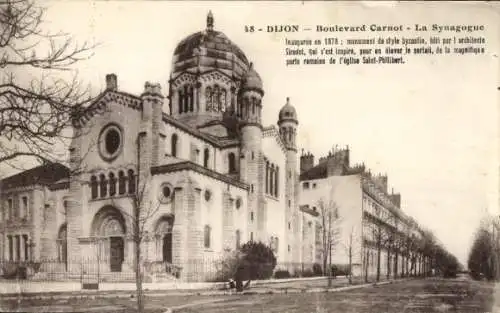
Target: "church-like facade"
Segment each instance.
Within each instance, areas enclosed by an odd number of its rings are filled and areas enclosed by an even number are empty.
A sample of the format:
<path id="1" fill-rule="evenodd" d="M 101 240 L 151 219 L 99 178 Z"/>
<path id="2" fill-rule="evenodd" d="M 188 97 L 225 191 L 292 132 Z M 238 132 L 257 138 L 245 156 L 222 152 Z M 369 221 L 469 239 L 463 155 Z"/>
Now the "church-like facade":
<path id="1" fill-rule="evenodd" d="M 279 263 L 300 263 L 302 259 L 302 226 L 305 213 L 298 209 L 298 159 L 296 142 L 298 127 L 298 116 L 288 97 L 279 113 L 277 125 L 262 125 L 265 94 L 263 82 L 244 52 L 219 31 L 215 30 L 213 16 L 209 12 L 206 29 L 184 38 L 175 49 L 167 90 L 161 90 L 160 84 L 146 83 L 142 95 L 134 95 L 121 91 L 115 74 L 106 75 L 106 90 L 82 113 L 76 115 L 73 124 L 76 135 L 70 146 L 69 168 L 57 165 L 41 167 L 5 179 L 2 184 L 2 198 L 8 201 L 2 216 L 2 256 L 9 260 L 59 260 L 66 271 L 81 272 L 81 260 L 99 260 L 101 272 L 133 272 L 135 233 L 141 233 L 141 254 L 144 262 L 162 267 L 169 264 L 177 269 L 180 277 L 189 280 L 203 280 L 199 273 L 200 262 L 209 265 L 227 251 L 233 250 L 248 241 L 261 241 L 271 246 Z M 44 177 L 27 188 L 24 176 Z M 139 219 L 139 226 L 132 221 Z"/>

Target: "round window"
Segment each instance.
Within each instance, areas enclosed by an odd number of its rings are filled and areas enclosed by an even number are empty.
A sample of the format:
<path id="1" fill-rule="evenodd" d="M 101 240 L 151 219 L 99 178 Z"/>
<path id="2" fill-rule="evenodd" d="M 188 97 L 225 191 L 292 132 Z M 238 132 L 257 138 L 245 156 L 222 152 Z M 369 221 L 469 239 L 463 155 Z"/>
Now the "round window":
<path id="1" fill-rule="evenodd" d="M 123 139 L 121 130 L 119 126 L 115 124 L 109 124 L 102 130 L 100 135 L 99 142 L 99 151 L 103 159 L 109 162 L 113 161 L 120 153 L 123 145 Z"/>
<path id="2" fill-rule="evenodd" d="M 113 154 L 119 149 L 120 145 L 120 135 L 116 129 L 111 129 L 106 133 L 105 142 L 106 150 L 109 154 Z"/>
<path id="3" fill-rule="evenodd" d="M 206 190 L 205 193 L 205 200 L 208 201 L 211 199 L 211 192 L 208 190 Z"/>
<path id="4" fill-rule="evenodd" d="M 160 186 L 160 191 L 158 196 L 161 203 L 169 203 L 167 202 L 171 201 L 173 193 L 173 189 L 171 185 L 167 183 L 165 183 Z"/>
<path id="5" fill-rule="evenodd" d="M 164 186 L 162 190 L 163 195 L 165 198 L 169 198 L 171 194 L 171 191 L 169 187 L 168 186 Z"/>

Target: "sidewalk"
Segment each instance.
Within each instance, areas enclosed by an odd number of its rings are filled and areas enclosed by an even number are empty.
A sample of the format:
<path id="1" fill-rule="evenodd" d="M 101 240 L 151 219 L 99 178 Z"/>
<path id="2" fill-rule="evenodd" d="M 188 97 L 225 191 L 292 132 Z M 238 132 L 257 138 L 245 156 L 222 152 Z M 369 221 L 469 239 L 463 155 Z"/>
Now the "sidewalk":
<path id="1" fill-rule="evenodd" d="M 235 291 L 221 290 L 223 283 L 178 283 L 176 287 L 185 287 L 183 288 L 166 288 L 165 284 L 144 284 L 143 288 L 145 296 L 150 297 L 173 296 L 225 296 L 233 294 L 273 294 L 315 292 L 333 292 L 365 287 L 366 286 L 381 285 L 395 282 L 391 280 L 377 283 L 363 283 L 360 281 L 355 281 L 353 285 L 350 285 L 345 277 L 333 279 L 331 287 L 328 287 L 328 278 L 324 277 L 316 277 L 314 278 L 308 278 L 259 281 L 252 282 L 251 288 L 241 293 L 236 293 Z M 135 296 L 135 284 L 103 284 L 99 286 L 100 290 L 81 290 L 81 285 L 77 283 L 39 283 L 33 286 L 29 281 L 20 283 L 12 282 L 10 285 L 0 284 L 0 299 L 6 300 L 11 299 L 35 299 L 39 300 L 46 299 L 69 299 L 88 298 L 92 299 L 101 298 L 131 298 Z M 395 281 L 402 281 L 405 279 L 399 279 Z"/>

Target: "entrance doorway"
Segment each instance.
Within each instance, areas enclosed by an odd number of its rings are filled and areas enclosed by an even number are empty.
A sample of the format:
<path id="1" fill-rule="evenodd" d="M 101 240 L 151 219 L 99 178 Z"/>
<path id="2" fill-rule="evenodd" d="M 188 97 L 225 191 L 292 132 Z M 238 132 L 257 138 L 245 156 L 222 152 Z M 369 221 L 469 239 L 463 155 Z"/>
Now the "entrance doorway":
<path id="1" fill-rule="evenodd" d="M 124 242 L 123 237 L 110 237 L 110 268 L 111 272 L 121 272 L 122 270 L 122 265 L 124 258 Z"/>
<path id="2" fill-rule="evenodd" d="M 157 257 L 161 259 L 165 264 L 165 269 L 168 273 L 171 267 L 170 266 L 173 261 L 173 246 L 172 233 L 174 222 L 174 215 L 166 215 L 159 218 L 155 228 L 155 233 L 157 252 Z"/>
<path id="3" fill-rule="evenodd" d="M 172 263 L 172 234 L 171 232 L 169 233 L 164 234 L 163 239 L 163 261 L 165 262 Z"/>

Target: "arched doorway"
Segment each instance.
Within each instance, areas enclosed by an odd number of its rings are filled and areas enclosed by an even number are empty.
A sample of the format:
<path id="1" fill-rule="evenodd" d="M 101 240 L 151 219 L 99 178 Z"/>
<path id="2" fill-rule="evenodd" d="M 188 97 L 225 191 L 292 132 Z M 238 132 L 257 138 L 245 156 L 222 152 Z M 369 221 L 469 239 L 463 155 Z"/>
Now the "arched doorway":
<path id="1" fill-rule="evenodd" d="M 64 264 L 65 270 L 67 270 L 67 225 L 66 223 L 61 226 L 59 230 L 57 239 L 58 249 L 58 261 Z"/>
<path id="2" fill-rule="evenodd" d="M 101 243 L 99 249 L 99 259 L 103 259 L 109 263 L 111 273 L 112 272 L 121 272 L 125 254 L 124 252 L 125 246 L 124 237 L 126 233 L 125 222 L 123 216 L 119 210 L 113 207 L 108 206 L 103 208 L 95 215 L 92 227 L 94 236 L 98 238 Z"/>
<path id="3" fill-rule="evenodd" d="M 171 214 L 168 216 L 164 216 L 160 218 L 156 226 L 155 231 L 155 235 L 157 248 L 160 252 L 161 258 L 163 262 L 172 263 L 172 233 L 174 218 Z"/>

